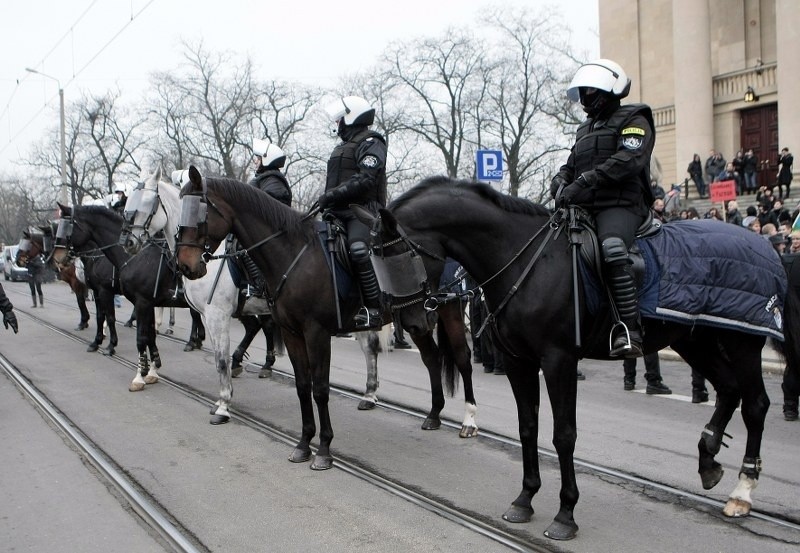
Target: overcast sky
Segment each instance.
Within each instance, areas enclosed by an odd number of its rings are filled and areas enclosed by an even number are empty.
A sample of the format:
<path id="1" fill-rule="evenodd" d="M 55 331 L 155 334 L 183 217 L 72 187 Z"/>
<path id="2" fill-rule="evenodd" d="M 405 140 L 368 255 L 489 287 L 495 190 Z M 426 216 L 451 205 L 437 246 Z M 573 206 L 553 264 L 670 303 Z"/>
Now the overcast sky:
<path id="1" fill-rule="evenodd" d="M 479 26 L 478 13 L 482 8 L 514 5 L 556 13 L 571 27 L 573 48 L 589 58 L 598 57 L 598 0 L 572 0 L 557 3 L 545 0 L 405 0 L 398 2 L 343 0 L 98 0 L 3 0 L 0 9 L 0 140 L 0 172 L 14 169 L 13 162 L 26 154 L 31 143 L 40 138 L 49 126 L 58 124 L 58 86 L 54 80 L 24 71 L 27 66 L 58 79 L 65 92 L 66 104 L 84 90 L 101 93 L 117 85 L 123 92 L 123 101 L 139 96 L 151 72 L 173 69 L 180 63 L 181 39 L 192 43 L 201 38 L 207 50 L 248 54 L 261 72 L 261 78 L 304 82 L 325 86 L 335 84 L 337 77 L 369 68 L 390 42 L 440 34 L 451 26 Z"/>

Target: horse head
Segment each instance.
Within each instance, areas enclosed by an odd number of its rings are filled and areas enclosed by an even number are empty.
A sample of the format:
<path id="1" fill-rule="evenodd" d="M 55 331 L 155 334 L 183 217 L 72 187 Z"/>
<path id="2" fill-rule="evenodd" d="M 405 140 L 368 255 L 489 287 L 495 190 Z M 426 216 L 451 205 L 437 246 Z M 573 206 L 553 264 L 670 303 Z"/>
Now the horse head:
<path id="1" fill-rule="evenodd" d="M 188 278 L 193 280 L 203 277 L 207 271 L 206 260 L 232 229 L 232 210 L 216 192 L 213 186 L 209 187 L 207 181 L 193 165 L 188 170 L 189 180 L 180 191 L 181 209 L 179 218 L 175 254 L 179 270 Z"/>
<path id="2" fill-rule="evenodd" d="M 124 209 L 124 221 L 119 243 L 131 256 L 139 252 L 144 244 L 160 232 L 165 230 L 167 225 L 167 215 L 164 209 L 158 209 L 162 206 L 159 189 L 162 174 L 162 170 L 159 166 L 150 177 L 141 183 L 132 191 L 126 202 Z"/>

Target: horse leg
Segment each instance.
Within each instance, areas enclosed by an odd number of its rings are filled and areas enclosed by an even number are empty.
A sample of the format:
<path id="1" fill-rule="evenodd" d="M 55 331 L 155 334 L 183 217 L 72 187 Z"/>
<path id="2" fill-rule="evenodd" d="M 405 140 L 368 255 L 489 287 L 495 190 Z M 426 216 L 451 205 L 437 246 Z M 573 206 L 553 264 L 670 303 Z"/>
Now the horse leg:
<path id="1" fill-rule="evenodd" d="M 275 342 L 273 334 L 274 322 L 270 315 L 259 315 L 257 318 L 261 330 L 265 337 L 267 349 L 265 362 L 260 371 L 258 377 L 261 378 L 267 378 L 272 376 L 272 367 L 275 361 Z"/>
<path id="2" fill-rule="evenodd" d="M 239 318 L 246 331 L 243 338 L 232 355 L 232 376 L 237 377 L 242 374 L 243 369 L 242 362 L 250 345 L 261 328 L 256 316 L 252 315 L 242 315 Z"/>
<path id="3" fill-rule="evenodd" d="M 78 326 L 74 329 L 79 331 L 88 328 L 88 323 L 90 319 L 90 314 L 86 305 L 86 301 L 85 296 L 83 290 L 75 293 L 78 307 L 80 314 L 80 321 Z"/>
<path id="4" fill-rule="evenodd" d="M 104 308 L 101 304 L 100 299 L 101 295 L 99 293 L 95 295 L 96 322 L 97 328 L 95 338 L 89 345 L 86 352 L 96 352 L 104 339 L 103 327 L 105 322 L 105 317 Z"/>
<path id="5" fill-rule="evenodd" d="M 576 418 L 577 384 L 577 358 L 566 354 L 560 355 L 554 354 L 556 363 L 552 364 L 553 358 L 542 364 L 553 412 L 554 422 L 553 441 L 559 460 L 561 483 L 559 512 L 543 534 L 549 538 L 559 540 L 569 540 L 577 535 L 578 527 L 574 520 L 573 513 L 579 497 L 574 467 L 574 450 L 577 437 Z M 503 361 L 507 364 L 513 358 L 504 355 Z"/>
<path id="6" fill-rule="evenodd" d="M 464 438 L 477 437 L 478 431 L 476 420 L 477 407 L 473 388 L 471 354 L 466 338 L 466 332 L 463 319 L 463 311 L 460 304 L 454 304 L 455 309 L 449 307 L 439 310 L 439 323 L 438 327 L 439 339 L 439 348 L 443 355 L 444 362 L 443 366 L 448 382 L 455 379 L 453 365 L 456 366 L 463 382 L 465 398 L 465 412 L 459 437 Z"/>
<path id="7" fill-rule="evenodd" d="M 329 412 L 330 368 L 330 337 L 326 330 L 320 328 L 306 335 L 306 342 L 311 345 L 309 353 L 309 364 L 311 371 L 313 397 L 317 407 L 320 427 L 319 440 L 319 447 L 310 468 L 314 470 L 327 470 L 333 466 L 333 458 L 330 451 L 330 445 L 334 436 Z"/>
<path id="8" fill-rule="evenodd" d="M 409 332 L 410 336 L 420 352 L 421 359 L 423 363 L 428 371 L 431 388 L 431 408 L 422 425 L 422 430 L 434 430 L 439 429 L 441 425 L 440 414 L 445 404 L 445 400 L 443 391 L 441 369 L 441 355 L 439 349 L 434 340 L 431 332 L 420 334 L 413 334 Z"/>
<path id="9" fill-rule="evenodd" d="M 374 331 L 357 332 L 356 335 L 365 358 L 367 371 L 366 389 L 364 394 L 358 405 L 358 410 L 371 410 L 377 405 L 377 390 L 379 385 L 378 376 L 378 365 L 377 360 L 380 347 L 378 333 Z"/>
<path id="10" fill-rule="evenodd" d="M 729 333 L 723 343 L 723 348 L 739 369 L 736 376 L 738 381 L 742 399 L 742 416 L 747 432 L 745 452 L 739 474 L 738 484 L 729 496 L 728 501 L 722 513 L 730 517 L 749 516 L 752 506 L 751 493 L 757 486 L 761 468 L 760 450 L 766 416 L 770 402 L 764 386 L 761 362 L 761 352 L 766 338 L 759 336 Z"/>
<path id="11" fill-rule="evenodd" d="M 230 419 L 229 409 L 232 398 L 232 375 L 230 357 L 230 318 L 229 313 L 222 313 L 208 305 L 205 315 L 205 321 L 209 329 L 215 356 L 215 365 L 219 378 L 220 387 L 218 400 L 212 408 L 210 424 L 215 425 L 227 423 Z"/>
<path id="12" fill-rule="evenodd" d="M 305 336 L 287 332 L 284 340 L 291 363 L 294 369 L 296 391 L 300 403 L 302 422 L 301 438 L 288 459 L 294 463 L 306 462 L 311 458 L 312 452 L 309 445 L 316 432 L 312 400 L 312 381 Z M 327 349 L 327 357 L 330 358 L 330 345 L 326 348 L 322 345 L 319 349 Z M 316 353 L 325 357 L 325 351 Z"/>
<path id="13" fill-rule="evenodd" d="M 162 363 L 157 346 L 157 333 L 155 323 L 148 329 L 148 347 L 152 364 L 157 369 L 161 368 Z M 157 376 L 155 370 L 148 376 Z M 151 384 L 155 382 L 147 382 Z M 163 308 L 159 308 L 163 311 Z"/>
<path id="14" fill-rule="evenodd" d="M 516 523 L 529 522 L 535 512 L 531 504 L 534 496 L 541 487 L 541 481 L 538 460 L 537 438 L 538 434 L 539 388 L 539 378 L 535 363 L 530 367 L 523 367 L 521 360 L 509 358 L 507 365 L 507 374 L 516 402 L 523 462 L 523 487 L 519 495 L 512 503 L 510 507 L 502 516 L 504 520 Z"/>

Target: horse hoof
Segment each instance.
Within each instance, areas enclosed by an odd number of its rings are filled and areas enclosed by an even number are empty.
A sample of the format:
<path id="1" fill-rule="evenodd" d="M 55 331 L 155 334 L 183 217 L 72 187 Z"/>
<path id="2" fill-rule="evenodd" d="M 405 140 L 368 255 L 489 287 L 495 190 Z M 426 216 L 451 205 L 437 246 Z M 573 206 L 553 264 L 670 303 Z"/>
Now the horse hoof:
<path id="1" fill-rule="evenodd" d="M 578 526 L 572 521 L 569 523 L 564 523 L 554 520 L 544 532 L 544 535 L 548 538 L 561 541 L 574 539 L 578 532 Z"/>
<path id="2" fill-rule="evenodd" d="M 210 425 L 219 425 L 224 424 L 229 422 L 230 418 L 229 416 L 225 415 L 219 415 L 215 414 L 211 417 L 210 421 Z"/>
<path id="3" fill-rule="evenodd" d="M 91 343 L 88 347 L 86 351 L 89 352 L 94 352 L 98 350 L 99 346 L 99 344 L 95 343 Z"/>
<path id="4" fill-rule="evenodd" d="M 723 514 L 729 517 L 740 517 L 749 516 L 751 509 L 751 504 L 741 499 L 735 498 L 730 498 L 723 510 Z"/>
<path id="5" fill-rule="evenodd" d="M 150 374 L 148 374 L 148 375 L 144 377 L 145 384 L 154 384 L 158 382 L 159 378 Z"/>
<path id="6" fill-rule="evenodd" d="M 714 462 L 714 465 L 709 469 L 700 472 L 702 485 L 705 490 L 709 490 L 715 487 L 722 479 L 724 472 L 723 467 L 718 463 Z"/>
<path id="7" fill-rule="evenodd" d="M 272 369 L 270 368 L 262 368 L 259 373 L 258 378 L 270 378 L 272 375 Z"/>
<path id="8" fill-rule="evenodd" d="M 302 463 L 308 461 L 311 457 L 311 450 L 307 449 L 295 448 L 290 456 L 288 460 L 294 463 Z"/>
<path id="9" fill-rule="evenodd" d="M 461 438 L 470 438 L 474 437 L 478 435 L 478 428 L 475 426 L 462 426 L 459 436 Z"/>
<path id="10" fill-rule="evenodd" d="M 441 426 L 441 421 L 438 419 L 434 419 L 430 417 L 426 418 L 421 427 L 424 430 L 438 430 Z"/>
<path id="11" fill-rule="evenodd" d="M 325 456 L 316 455 L 310 467 L 313 470 L 319 471 L 331 469 L 333 465 L 333 459 L 331 455 Z"/>
<path id="12" fill-rule="evenodd" d="M 375 408 L 377 403 L 378 402 L 371 400 L 363 399 L 359 402 L 358 406 L 358 410 L 371 410 Z"/>
<path id="13" fill-rule="evenodd" d="M 516 523 L 526 523 L 530 521 L 534 513 L 533 507 L 520 507 L 512 504 L 512 505 L 502 516 L 503 519 L 509 522 Z"/>
<path id="14" fill-rule="evenodd" d="M 231 376 L 232 378 L 236 378 L 240 376 L 243 372 L 243 368 L 240 364 L 239 366 L 231 368 Z"/>
<path id="15" fill-rule="evenodd" d="M 140 383 L 136 382 L 137 383 L 131 383 L 129 387 L 129 391 L 131 392 L 135 392 L 142 391 L 145 387 L 144 383 Z"/>
<path id="16" fill-rule="evenodd" d="M 184 352 L 190 352 L 194 350 L 195 349 L 193 345 L 191 343 L 187 343 L 183 349 Z"/>

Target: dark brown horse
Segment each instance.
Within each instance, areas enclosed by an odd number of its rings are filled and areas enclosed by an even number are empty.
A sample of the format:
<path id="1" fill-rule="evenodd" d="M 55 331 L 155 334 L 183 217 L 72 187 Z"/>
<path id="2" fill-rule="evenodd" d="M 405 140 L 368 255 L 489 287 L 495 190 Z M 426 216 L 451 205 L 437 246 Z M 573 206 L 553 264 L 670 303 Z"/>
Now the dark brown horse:
<path id="1" fill-rule="evenodd" d="M 380 212 L 377 246 L 399 241 L 405 251 L 441 259 L 447 256 L 457 259 L 483 288 L 497 342 L 505 353 L 506 369 L 517 405 L 523 460 L 522 490 L 502 518 L 512 522 L 527 522 L 533 516 L 532 499 L 541 486 L 537 450 L 540 368 L 544 376 L 554 415 L 553 441 L 561 468 L 560 510 L 544 534 L 553 539 L 572 539 L 579 531 L 572 514 L 579 497 L 573 459 L 576 438 L 577 362 L 581 357 L 607 359 L 611 319 L 590 312 L 586 302 L 576 304 L 568 222 L 562 209 L 554 213 L 537 204 L 501 194 L 481 183 L 438 177 L 425 180 Z M 738 320 L 722 328 L 698 306 L 698 310 L 696 319 L 683 323 L 655 314 L 644 317 L 646 353 L 670 346 L 714 385 L 718 399 L 714 413 L 699 440 L 699 471 L 704 489 L 713 488 L 723 477 L 723 468 L 716 460 L 726 427 L 739 404 L 748 435 L 738 481 L 723 512 L 729 516 L 745 516 L 751 511 L 751 496 L 761 469 L 760 448 L 768 402 L 761 371 L 761 351 L 767 335 L 775 336 L 774 327 L 765 332 Z M 718 232 L 732 234 L 726 244 L 710 239 L 704 242 L 701 258 L 719 260 L 716 270 L 699 274 L 706 292 L 697 301 L 728 292 L 731 288 L 716 288 L 721 268 L 734 259 L 741 260 L 766 296 L 756 295 L 760 307 L 753 311 L 782 330 L 788 356 L 796 355 L 800 329 L 797 293 L 786 291 L 786 276 L 774 251 L 761 237 L 726 224 L 711 221 L 667 224 L 658 236 L 667 238 L 688 228 L 694 234 L 708 238 Z M 674 278 L 692 255 L 662 267 Z M 584 323 L 580 330 L 581 348 L 576 346 L 576 319 Z"/>

